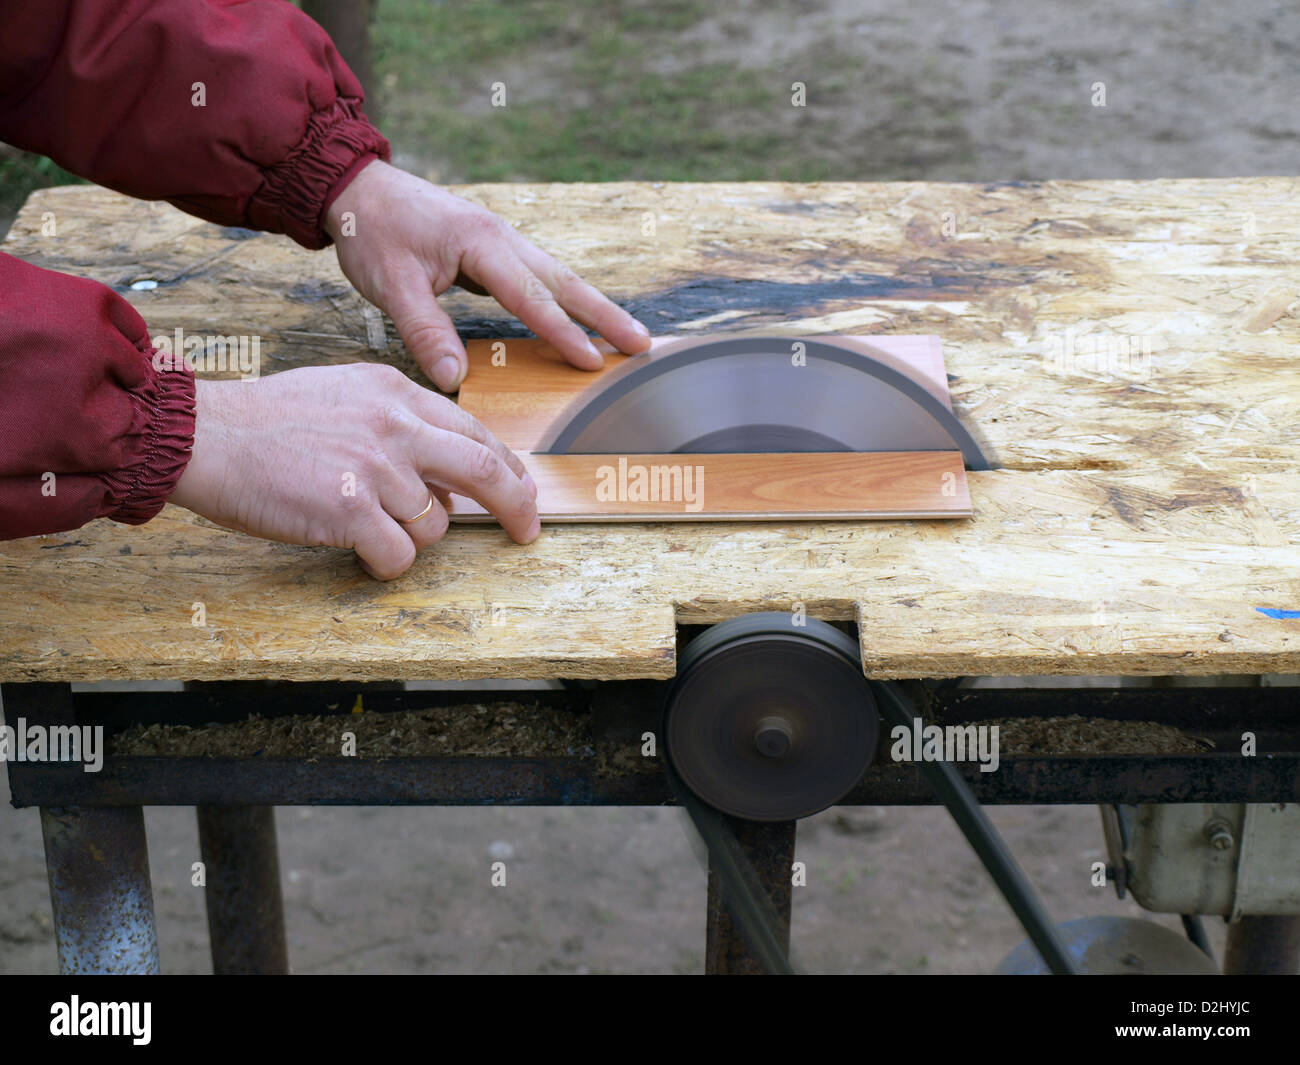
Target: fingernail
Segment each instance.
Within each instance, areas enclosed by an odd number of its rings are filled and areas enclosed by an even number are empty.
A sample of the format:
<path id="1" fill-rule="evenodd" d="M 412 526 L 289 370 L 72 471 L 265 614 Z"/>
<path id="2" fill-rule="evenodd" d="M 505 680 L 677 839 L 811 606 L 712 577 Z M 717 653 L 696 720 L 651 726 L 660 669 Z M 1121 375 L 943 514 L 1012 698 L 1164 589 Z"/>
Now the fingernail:
<path id="1" fill-rule="evenodd" d="M 599 366 L 604 366 L 604 357 L 589 339 L 586 344 L 588 353 L 593 356 Z"/>
<path id="2" fill-rule="evenodd" d="M 540 534 L 541 528 L 540 515 L 534 519 L 534 520 L 525 536 L 525 542 L 530 542 L 536 539 Z"/>
<path id="3" fill-rule="evenodd" d="M 633 319 L 633 328 L 636 333 L 644 337 L 650 337 L 650 332 L 648 327 L 638 320 Z"/>
<path id="4" fill-rule="evenodd" d="M 453 391 L 458 387 L 461 381 L 462 372 L 460 360 L 452 355 L 444 355 L 436 363 L 433 369 L 432 376 L 436 385 L 443 391 Z"/>
<path id="5" fill-rule="evenodd" d="M 535 500 L 538 492 L 537 486 L 531 475 L 526 472 L 522 475 L 522 482 Z"/>

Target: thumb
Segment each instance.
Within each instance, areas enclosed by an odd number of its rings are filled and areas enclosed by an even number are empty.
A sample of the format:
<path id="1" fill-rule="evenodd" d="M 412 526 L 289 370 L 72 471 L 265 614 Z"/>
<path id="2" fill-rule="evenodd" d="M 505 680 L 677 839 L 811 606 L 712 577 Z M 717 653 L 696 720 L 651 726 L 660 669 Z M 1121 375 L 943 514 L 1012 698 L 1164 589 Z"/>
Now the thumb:
<path id="1" fill-rule="evenodd" d="M 426 279 L 418 274 L 400 277 L 397 290 L 388 295 L 385 308 L 409 352 L 428 377 L 444 392 L 453 392 L 458 388 L 467 371 L 467 354 L 451 319 L 439 305 Z"/>

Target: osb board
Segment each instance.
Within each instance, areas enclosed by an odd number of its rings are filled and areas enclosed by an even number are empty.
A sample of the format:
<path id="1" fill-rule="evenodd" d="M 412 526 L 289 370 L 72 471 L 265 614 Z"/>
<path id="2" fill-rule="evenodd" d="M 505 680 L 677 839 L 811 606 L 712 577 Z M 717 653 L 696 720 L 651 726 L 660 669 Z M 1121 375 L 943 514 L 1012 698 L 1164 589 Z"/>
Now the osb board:
<path id="1" fill-rule="evenodd" d="M 543 523 L 585 521 L 644 521 L 866 519 L 969 517 L 971 505 L 960 453 L 696 455 L 647 455 L 595 456 L 539 454 L 563 423 L 631 364 L 602 341 L 606 367 L 587 373 L 566 365 L 551 346 L 535 338 L 468 341 L 469 372 L 457 402 L 518 453 L 538 486 L 537 504 Z M 842 347 L 851 347 L 900 371 L 948 405 L 939 337 L 882 338 L 873 348 L 858 338 L 829 338 Z M 484 508 L 472 500 L 453 495 L 452 521 L 491 521 Z M 662 356 L 682 344 L 662 336 L 652 343 L 651 353 Z"/>
<path id="2" fill-rule="evenodd" d="M 493 527 L 457 527 L 396 583 L 375 584 L 345 552 L 270 544 L 222 531 L 173 507 L 139 530 L 98 522 L 76 532 L 0 545 L 0 680 L 147 678 L 669 677 L 675 671 L 674 621 L 713 622 L 747 610 L 805 608 L 811 615 L 860 621 L 865 668 L 882 678 L 987 674 L 1300 672 L 1300 621 L 1258 611 L 1300 610 L 1300 428 L 1297 421 L 1300 266 L 1300 198 L 1292 178 L 1137 182 L 1061 182 L 996 186 L 923 184 L 510 185 L 464 188 L 648 321 L 654 331 L 696 336 L 728 329 L 941 335 L 955 411 L 982 431 L 1004 469 L 968 475 L 975 518 L 967 522 L 561 526 L 520 548 Z M 16 221 L 6 250 L 46 266 L 94 277 L 123 290 L 157 331 L 261 334 L 266 372 L 308 363 L 390 358 L 417 376 L 391 328 L 349 290 L 329 253 L 308 254 L 282 239 L 218 229 L 165 207 L 76 186 L 37 192 Z M 488 300 L 455 294 L 444 301 L 468 336 L 518 331 Z M 45 211 L 57 218 L 57 237 L 40 235 Z M 207 627 L 191 626 L 196 601 L 206 603 Z M 142 277 L 162 282 L 151 292 L 128 291 Z M 956 236 L 944 237 L 944 213 L 956 219 Z"/>

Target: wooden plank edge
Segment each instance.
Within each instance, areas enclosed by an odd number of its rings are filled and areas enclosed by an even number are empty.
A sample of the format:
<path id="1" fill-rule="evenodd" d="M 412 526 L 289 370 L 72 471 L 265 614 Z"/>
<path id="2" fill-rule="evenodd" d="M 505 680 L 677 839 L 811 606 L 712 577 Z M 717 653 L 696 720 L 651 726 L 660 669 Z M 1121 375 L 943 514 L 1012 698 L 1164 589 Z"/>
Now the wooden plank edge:
<path id="1" fill-rule="evenodd" d="M 865 520 L 971 518 L 973 511 L 960 452 L 830 452 L 684 455 L 559 455 L 520 453 L 520 457 L 538 485 L 539 509 L 544 522 L 594 522 Z M 456 522 L 492 521 L 492 517 L 476 501 L 454 495 L 450 518 Z M 852 506 L 846 502 L 845 483 L 855 486 Z M 636 498 L 649 490 L 651 498 Z"/>

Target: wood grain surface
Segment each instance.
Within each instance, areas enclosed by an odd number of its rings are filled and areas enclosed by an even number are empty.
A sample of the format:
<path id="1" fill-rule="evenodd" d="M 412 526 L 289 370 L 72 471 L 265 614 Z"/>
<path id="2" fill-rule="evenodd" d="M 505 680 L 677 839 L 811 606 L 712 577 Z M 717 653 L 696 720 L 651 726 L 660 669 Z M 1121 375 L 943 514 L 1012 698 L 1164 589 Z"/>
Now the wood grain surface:
<path id="1" fill-rule="evenodd" d="M 870 519 L 969 517 L 972 511 L 960 452 L 606 455 L 554 455 L 520 452 L 520 456 L 538 486 L 537 504 L 544 522 L 619 521 L 816 520 L 862 520 L 866 510 Z M 452 521 L 494 521 L 477 502 L 455 495 Z"/>
<path id="2" fill-rule="evenodd" d="M 810 615 L 858 621 L 865 668 L 880 677 L 1016 674 L 1300 672 L 1300 573 L 1300 319 L 1300 208 L 1294 178 L 994 184 L 628 184 L 471 186 L 458 191 L 494 210 L 664 334 L 696 336 L 737 328 L 815 334 L 940 335 L 954 410 L 984 434 L 1002 469 L 967 475 L 974 518 L 957 521 L 561 525 L 521 548 L 494 526 L 457 526 L 395 583 L 372 582 L 348 552 L 272 544 L 228 532 L 173 507 L 140 529 L 99 521 L 75 531 L 0 545 L 0 680 L 139 678 L 667 677 L 675 672 L 675 624 L 714 622 L 748 610 L 805 608 Z M 348 287 L 330 252 L 308 253 L 284 239 L 212 226 L 170 208 L 83 186 L 38 191 L 14 223 L 5 250 L 38 264 L 99 279 L 130 298 L 156 332 L 260 335 L 263 371 L 359 359 L 392 362 L 421 379 L 388 322 Z M 518 337 L 519 326 L 489 300 L 455 292 L 442 300 L 466 337 Z M 57 218 L 57 235 L 42 235 L 44 213 Z M 206 625 L 193 626 L 194 603 L 206 604 Z"/>
<path id="3" fill-rule="evenodd" d="M 886 456 L 829 454 L 700 455 L 628 455 L 596 458 L 535 454 L 610 378 L 627 367 L 627 359 L 601 341 L 607 364 L 601 371 L 584 372 L 567 365 L 549 345 L 535 338 L 468 341 L 469 373 L 458 394 L 458 402 L 521 456 L 538 485 L 538 506 L 543 522 L 652 520 L 656 521 L 862 519 L 970 517 L 964 466 L 958 453 L 894 453 Z M 827 338 L 901 371 L 948 406 L 948 390 L 938 337 L 883 338 L 870 345 L 858 338 Z M 490 521 L 482 506 L 459 496 L 452 521 Z M 661 355 L 683 344 L 679 338 L 659 337 L 652 343 L 651 354 Z M 707 484 L 707 495 L 693 496 Z"/>
<path id="4" fill-rule="evenodd" d="M 582 371 L 569 366 L 549 344 L 534 337 L 491 340 L 469 340 L 466 344 L 470 370 L 458 393 L 458 403 L 476 416 L 513 450 L 537 451 L 555 428 L 627 360 L 602 339 L 595 343 L 606 359 L 606 366 L 600 371 Z M 951 409 L 940 339 L 933 335 L 865 338 L 843 337 L 827 338 L 843 345 L 857 344 L 860 352 L 906 374 Z M 661 351 L 687 338 L 660 335 L 652 341 L 652 354 Z"/>

